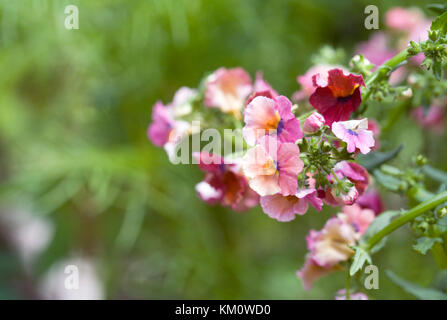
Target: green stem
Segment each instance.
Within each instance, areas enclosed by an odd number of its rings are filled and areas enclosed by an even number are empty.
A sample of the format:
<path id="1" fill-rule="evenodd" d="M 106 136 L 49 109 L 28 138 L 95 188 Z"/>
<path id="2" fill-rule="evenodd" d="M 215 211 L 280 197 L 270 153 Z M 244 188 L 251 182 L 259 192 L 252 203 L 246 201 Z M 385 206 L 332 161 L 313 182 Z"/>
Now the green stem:
<path id="1" fill-rule="evenodd" d="M 348 268 L 347 273 L 345 287 L 345 294 L 346 300 L 350 300 L 350 292 L 349 294 L 350 288 L 350 278 L 351 278 L 349 269 L 351 268 Z"/>
<path id="2" fill-rule="evenodd" d="M 368 79 L 365 84 L 367 88 L 374 82 L 383 78 L 388 72 L 384 72 L 381 70 L 391 69 L 391 70 L 398 66 L 400 64 L 405 61 L 410 57 L 407 49 L 405 49 L 400 52 L 392 58 L 386 61 L 380 66 L 377 69 Z"/>
<path id="3" fill-rule="evenodd" d="M 424 202 L 421 203 L 408 211 L 392 222 L 380 231 L 367 240 L 363 246 L 366 251 L 370 250 L 381 240 L 386 236 L 410 221 L 426 212 L 447 201 L 447 191 L 445 191 Z"/>

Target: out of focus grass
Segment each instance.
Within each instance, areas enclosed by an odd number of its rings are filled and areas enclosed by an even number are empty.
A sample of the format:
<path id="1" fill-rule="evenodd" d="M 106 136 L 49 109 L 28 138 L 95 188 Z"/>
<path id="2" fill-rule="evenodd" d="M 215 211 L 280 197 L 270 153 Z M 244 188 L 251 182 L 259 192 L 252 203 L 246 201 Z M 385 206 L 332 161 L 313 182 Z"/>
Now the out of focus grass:
<path id="1" fill-rule="evenodd" d="M 31 271 L 25 271 L 5 240 L 0 247 L 0 298 L 21 298 L 36 297 L 31 293 L 51 264 L 74 254 L 91 256 L 98 261 L 100 276 L 106 287 L 107 298 L 249 298 L 284 299 L 317 298 L 332 299 L 335 292 L 344 285 L 344 273 L 334 274 L 318 282 L 313 290 L 305 292 L 294 273 L 302 265 L 306 251 L 305 236 L 310 228 L 320 229 L 332 212 L 312 212 L 289 223 L 279 223 L 269 218 L 257 208 L 244 215 L 204 204 L 195 195 L 194 186 L 202 177 L 196 167 L 170 165 L 163 150 L 154 147 L 147 141 L 146 132 L 153 103 L 158 99 L 169 102 L 177 88 L 183 85 L 195 87 L 204 74 L 221 66 L 241 66 L 251 73 L 262 70 L 266 79 L 282 94 L 291 95 L 298 87 L 295 78 L 311 66 L 310 56 L 325 44 L 347 49 L 348 56 L 355 44 L 368 38 L 372 32 L 363 27 L 364 7 L 374 1 L 346 1 L 164 0 L 130 1 L 0 0 L 0 142 L 1 206 L 4 212 L 19 207 L 49 218 L 55 227 L 55 234 L 49 246 L 38 258 Z M 411 237 L 404 229 L 392 236 L 389 246 L 375 260 L 381 271 L 391 269 L 405 278 L 424 284 L 429 282 L 435 270 L 431 258 L 418 256 L 410 247 Z M 404 120 L 390 136 L 390 146 L 411 136 L 402 160 L 426 147 L 431 148 L 437 167 L 447 166 L 438 150 L 424 144 L 424 137 L 409 120 Z M 380 289 L 370 293 L 375 298 L 410 298 L 381 272 Z M 67 4 L 77 4 L 80 12 L 80 29 L 69 31 L 64 28 L 64 9 Z M 421 5 L 432 1 L 377 1 L 382 18 L 386 9 L 395 5 Z M 391 197 L 390 206 L 401 206 Z"/>

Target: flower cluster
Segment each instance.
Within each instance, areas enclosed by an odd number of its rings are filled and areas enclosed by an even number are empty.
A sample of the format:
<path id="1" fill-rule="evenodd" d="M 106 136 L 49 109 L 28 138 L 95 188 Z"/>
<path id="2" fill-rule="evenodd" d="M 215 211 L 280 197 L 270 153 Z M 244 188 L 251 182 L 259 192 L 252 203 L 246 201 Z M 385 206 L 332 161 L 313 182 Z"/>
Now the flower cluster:
<path id="1" fill-rule="evenodd" d="M 307 289 L 320 276 L 342 268 L 341 262 L 348 260 L 354 254 L 350 247 L 356 244 L 381 207 L 365 191 L 368 187 L 370 179 L 367 170 L 355 161 L 357 153 L 367 154 L 375 147 L 378 130 L 377 124 L 366 119 L 350 119 L 361 103 L 361 90 L 364 85 L 363 76 L 350 73 L 341 68 L 320 69 L 321 73 L 305 76 L 312 78 L 313 92 L 309 93 L 309 87 L 303 88 L 302 96 L 307 95 L 309 107 L 313 107 L 314 111 L 308 112 L 294 104 L 285 96 L 278 94 L 263 78 L 260 72 L 253 84 L 247 72 L 240 68 L 229 69 L 221 68 L 206 78 L 203 86 L 197 90 L 182 87 L 176 94 L 172 102 L 166 106 L 158 101 L 153 109 L 153 121 L 148 130 L 149 137 L 156 146 L 164 146 L 170 157 L 175 155 L 175 148 L 183 138 L 195 133 L 193 126 L 188 124 L 187 119 L 203 119 L 207 127 L 217 123 L 207 119 L 216 115 L 216 108 L 220 111 L 220 125 L 233 124 L 242 129 L 238 133 L 245 142 L 246 150 L 222 155 L 219 148 L 209 148 L 193 152 L 193 160 L 204 173 L 204 179 L 195 186 L 199 197 L 208 204 L 218 204 L 236 211 L 245 211 L 259 204 L 266 215 L 278 221 L 287 222 L 307 213 L 310 207 L 320 212 L 324 205 L 343 206 L 342 213 L 329 219 L 321 231 L 311 230 L 307 242 L 310 253 L 304 266 L 298 273 Z"/>
<path id="2" fill-rule="evenodd" d="M 311 230 L 306 239 L 309 252 L 304 265 L 297 273 L 298 277 L 302 280 L 303 284 L 306 289 L 310 289 L 314 281 L 323 276 L 335 271 L 344 270 L 342 263 L 348 260 L 353 256 L 354 252 L 351 248 L 356 245 L 370 224 L 381 211 L 375 211 L 380 209 L 380 199 L 373 192 L 367 198 L 352 205 L 342 207 L 342 212 L 329 219 L 320 231 Z M 358 204 L 363 202 L 363 205 Z"/>

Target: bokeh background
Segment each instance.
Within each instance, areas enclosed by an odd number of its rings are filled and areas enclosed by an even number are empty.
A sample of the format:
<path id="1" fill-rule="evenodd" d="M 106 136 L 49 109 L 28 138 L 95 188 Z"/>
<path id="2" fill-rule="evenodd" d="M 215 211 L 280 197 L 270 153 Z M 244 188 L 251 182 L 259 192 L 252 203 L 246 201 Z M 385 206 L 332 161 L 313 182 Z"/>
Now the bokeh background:
<path id="1" fill-rule="evenodd" d="M 334 293 L 344 285 L 345 273 L 335 273 L 317 282 L 311 291 L 305 291 L 295 273 L 302 265 L 306 251 L 305 236 L 310 228 L 320 229 L 334 210 L 313 211 L 286 224 L 272 220 L 258 208 L 242 214 L 218 207 L 208 206 L 197 198 L 193 187 L 203 176 L 195 166 L 170 164 L 164 151 L 151 145 L 146 136 L 152 106 L 159 98 L 167 104 L 180 86 L 196 87 L 205 74 L 221 66 L 245 68 L 253 76 L 259 69 L 278 92 L 290 96 L 299 88 L 295 77 L 305 72 L 312 64 L 310 57 L 325 44 L 345 49 L 347 61 L 356 44 L 367 39 L 373 32 L 364 28 L 364 7 L 372 3 L 379 7 L 382 28 L 384 11 L 393 6 L 421 6 L 434 1 L 344 1 L 322 0 L 305 1 L 221 0 L 97 0 L 0 0 L 0 299 L 81 297 L 63 291 L 64 265 L 73 264 L 80 266 L 82 295 L 89 298 L 147 299 L 333 299 Z M 380 289 L 370 291 L 370 297 L 378 299 L 413 298 L 387 278 L 384 271 L 390 269 L 402 277 L 423 285 L 430 283 L 436 270 L 432 257 L 419 255 L 411 249 L 412 234 L 404 228 L 391 236 L 389 245 L 374 258 L 380 272 Z M 388 136 L 389 147 L 408 139 L 400 160 L 404 165 L 412 154 L 432 148 L 435 167 L 447 169 L 442 138 L 427 139 L 411 120 L 404 118 Z M 64 9 L 70 3 L 79 7 L 79 30 L 66 30 Z M 389 209 L 406 205 L 397 197 L 384 193 Z"/>

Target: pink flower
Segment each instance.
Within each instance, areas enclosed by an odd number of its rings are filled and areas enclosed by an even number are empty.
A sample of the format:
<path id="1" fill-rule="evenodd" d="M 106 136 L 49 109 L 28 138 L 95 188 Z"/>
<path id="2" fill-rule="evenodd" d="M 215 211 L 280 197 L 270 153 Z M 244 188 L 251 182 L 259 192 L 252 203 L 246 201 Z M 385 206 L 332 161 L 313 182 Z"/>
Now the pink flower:
<path id="1" fill-rule="evenodd" d="M 259 139 L 259 144 L 248 150 L 243 159 L 242 164 L 244 173 L 249 180 L 249 186 L 261 196 L 272 195 L 281 192 L 282 195 L 286 196 L 296 194 L 297 188 L 297 177 L 303 168 L 303 163 L 299 156 L 299 149 L 297 145 L 293 143 L 280 143 L 274 137 L 268 136 L 264 136 Z"/>
<path id="2" fill-rule="evenodd" d="M 315 207 L 320 212 L 323 205 L 322 200 L 317 197 L 315 189 L 306 189 L 304 190 L 298 190 L 295 195 L 285 196 L 278 194 L 261 197 L 260 203 L 264 212 L 272 218 L 282 222 L 286 222 L 295 219 L 295 214 L 302 215 L 308 211 L 308 203 Z"/>
<path id="3" fill-rule="evenodd" d="M 360 235 L 364 234 L 371 223 L 375 218 L 375 214 L 373 210 L 369 209 L 362 209 L 358 204 L 354 204 L 349 206 L 342 207 L 343 213 L 338 215 L 343 221 L 353 226 L 356 232 Z"/>
<path id="4" fill-rule="evenodd" d="M 355 186 L 352 186 L 346 193 L 344 192 L 339 193 L 341 194 L 337 194 L 336 189 L 331 189 L 331 194 L 338 204 L 351 205 L 356 201 L 359 196 L 359 193 Z"/>
<path id="5" fill-rule="evenodd" d="M 218 203 L 224 206 L 230 207 L 236 211 L 244 211 L 259 204 L 259 197 L 248 185 L 246 177 L 242 174 L 241 169 L 237 164 L 227 163 L 219 156 L 203 152 L 198 154 L 193 155 L 199 159 L 199 166 L 205 173 L 205 177 L 203 181 L 196 185 L 196 190 L 201 199 L 210 204 L 214 204 Z"/>
<path id="6" fill-rule="evenodd" d="M 230 69 L 220 68 L 210 75 L 206 84 L 205 97 L 204 105 L 210 107 L 218 108 L 223 112 L 232 114 L 240 118 L 240 113 L 246 99 L 252 91 L 253 88 L 249 74 L 241 68 L 236 68 Z"/>
<path id="7" fill-rule="evenodd" d="M 280 142 L 291 142 L 295 143 L 298 139 L 302 138 L 303 134 L 300 128 L 300 124 L 291 111 L 292 104 L 285 96 L 279 96 L 275 98 L 270 98 L 263 96 L 256 96 L 247 106 L 244 112 L 244 117 L 245 125 L 243 129 L 243 134 L 244 138 L 249 145 L 254 145 L 259 138 L 267 134 L 276 136 Z"/>
<path id="8" fill-rule="evenodd" d="M 423 127 L 428 129 L 434 132 L 439 134 L 443 132 L 445 128 L 444 114 L 444 110 L 437 105 L 433 105 L 427 110 L 424 109 L 424 107 L 419 107 L 413 110 L 412 113 L 413 118 Z"/>
<path id="9" fill-rule="evenodd" d="M 359 292 L 355 293 L 349 293 L 349 299 L 352 300 L 369 300 L 368 296 L 366 294 Z M 346 290 L 344 289 L 338 290 L 334 300 L 346 300 Z"/>
<path id="10" fill-rule="evenodd" d="M 159 100 L 154 106 L 152 112 L 152 119 L 153 121 L 148 128 L 148 137 L 154 145 L 158 146 L 162 146 L 169 141 L 169 135 L 174 125 L 174 120 L 171 115 L 167 108 Z"/>
<path id="11" fill-rule="evenodd" d="M 331 217 L 326 223 L 322 230 L 320 231 L 311 230 L 306 239 L 307 241 L 307 246 L 310 252 L 313 262 L 322 267 L 331 268 L 339 263 L 343 261 L 347 261 L 355 252 L 349 247 L 355 245 L 357 237 L 356 238 L 356 233 L 353 227 L 337 217 Z"/>
<path id="12" fill-rule="evenodd" d="M 314 92 L 309 99 L 310 104 L 320 113 L 324 116 L 327 125 L 331 126 L 334 121 L 346 121 L 354 111 L 356 111 L 361 103 L 361 94 L 360 87 L 364 85 L 363 77 L 360 75 L 348 74 L 344 74 L 343 70 L 339 69 L 333 69 L 328 72 L 327 82 L 319 73 L 313 76 L 313 83 L 316 88 Z"/>
<path id="13" fill-rule="evenodd" d="M 254 92 L 270 92 L 272 97 L 274 97 L 278 96 L 278 94 L 267 81 L 265 81 L 263 77 L 263 73 L 260 71 L 258 71 L 256 75 L 256 78 L 254 84 Z"/>
<path id="14" fill-rule="evenodd" d="M 301 280 L 305 289 L 306 290 L 310 290 L 314 282 L 320 278 L 331 273 L 335 271 L 340 271 L 344 269 L 340 266 L 336 265 L 330 268 L 321 267 L 314 262 L 311 257 L 308 257 L 305 262 L 304 266 L 299 270 L 298 270 L 296 274 Z"/>
<path id="15" fill-rule="evenodd" d="M 313 112 L 304 122 L 303 127 L 303 132 L 307 134 L 310 134 L 315 132 L 321 129 L 325 122 L 325 120 L 323 116 L 317 112 Z"/>
<path id="16" fill-rule="evenodd" d="M 384 211 L 384 206 L 380 197 L 379 193 L 375 190 L 369 190 L 364 193 L 357 199 L 356 204 L 365 209 L 369 209 L 373 210 L 376 215 L 377 215 Z"/>
<path id="17" fill-rule="evenodd" d="M 353 183 L 355 187 L 358 191 L 361 196 L 368 186 L 369 182 L 369 175 L 366 169 L 357 163 L 348 161 L 342 161 L 337 163 L 334 168 L 334 172 L 336 173 L 338 178 L 346 178 Z"/>
<path id="18" fill-rule="evenodd" d="M 386 12 L 386 16 L 385 21 L 387 26 L 392 29 L 399 31 L 407 32 L 412 29 L 416 27 L 425 20 L 424 14 L 420 10 L 416 8 L 412 8 L 408 9 L 400 7 L 394 7 Z"/>
<path id="19" fill-rule="evenodd" d="M 347 70 L 340 66 L 323 64 L 319 64 L 312 67 L 303 75 L 297 77 L 297 81 L 301 86 L 301 90 L 294 93 L 293 100 L 296 101 L 303 100 L 309 98 L 311 94 L 315 91 L 315 89 L 312 78 L 316 74 L 320 74 L 323 80 L 327 82 L 329 70 L 337 68 L 347 72 Z"/>
<path id="20" fill-rule="evenodd" d="M 374 146 L 375 143 L 372 131 L 368 130 L 368 121 L 366 118 L 361 120 L 352 120 L 340 122 L 334 122 L 332 125 L 332 130 L 335 136 L 347 143 L 347 151 L 352 153 L 359 149 L 361 153 L 365 154 L 369 153 Z"/>

